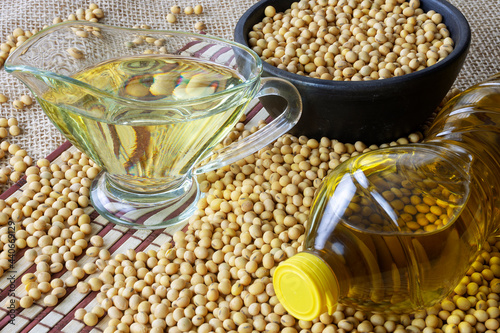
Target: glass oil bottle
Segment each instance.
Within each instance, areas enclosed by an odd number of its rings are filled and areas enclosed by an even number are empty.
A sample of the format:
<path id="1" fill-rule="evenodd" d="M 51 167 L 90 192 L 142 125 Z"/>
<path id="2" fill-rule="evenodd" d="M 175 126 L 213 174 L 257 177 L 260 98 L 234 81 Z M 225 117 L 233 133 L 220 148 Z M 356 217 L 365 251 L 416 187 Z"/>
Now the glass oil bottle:
<path id="1" fill-rule="evenodd" d="M 325 312 L 332 313 L 338 303 L 374 312 L 406 313 L 432 306 L 450 294 L 463 277 L 490 235 L 497 231 L 500 220 L 500 73 L 469 89 L 449 101 L 439 113 L 421 143 L 382 149 L 362 154 L 350 159 L 339 166 L 324 180 L 316 195 L 308 222 L 303 251 L 281 263 L 274 272 L 273 281 L 277 296 L 289 313 L 302 320 L 311 320 Z"/>

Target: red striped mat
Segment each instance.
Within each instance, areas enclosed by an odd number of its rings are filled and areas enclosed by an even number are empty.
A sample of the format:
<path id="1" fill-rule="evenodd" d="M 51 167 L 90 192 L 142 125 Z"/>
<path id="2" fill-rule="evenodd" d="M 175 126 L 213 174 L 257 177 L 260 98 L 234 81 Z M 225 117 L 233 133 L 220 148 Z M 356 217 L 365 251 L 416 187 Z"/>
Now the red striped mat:
<path id="1" fill-rule="evenodd" d="M 0 332 L 12 333 L 17 332 L 43 333 L 48 332 L 103 332 L 107 325 L 108 317 L 102 318 L 96 327 L 88 327 L 81 321 L 74 319 L 74 314 L 77 309 L 84 308 L 89 311 L 98 304 L 95 298 L 98 292 L 94 292 L 84 295 L 79 293 L 75 287 L 67 288 L 67 293 L 55 307 L 48 307 L 43 304 L 43 298 L 27 309 L 20 308 L 10 312 L 6 308 L 6 300 L 9 295 L 12 281 L 15 288 L 14 293 L 16 298 L 19 299 L 27 294 L 21 282 L 22 276 L 27 273 L 33 273 L 37 265 L 24 259 L 25 249 L 17 251 L 15 258 L 15 263 L 12 269 L 6 271 L 0 279 Z M 108 248 L 112 255 L 125 252 L 129 249 L 135 249 L 136 251 L 159 250 L 163 243 L 172 241 L 172 233 L 188 226 L 180 225 L 173 228 L 160 230 L 134 230 L 115 225 L 100 216 L 90 205 L 83 210 L 92 218 L 92 233 L 87 239 L 96 234 L 102 236 L 104 240 L 104 248 Z M 257 125 L 259 120 L 269 120 L 269 116 L 261 104 L 254 101 L 248 109 L 246 123 L 247 128 Z M 20 197 L 26 186 L 25 176 L 0 195 L 0 199 L 6 199 L 10 197 Z M 46 158 L 53 163 L 62 163 L 60 156 L 65 151 L 74 152 L 78 150 L 67 141 Z M 87 256 L 83 253 L 75 259 L 81 266 L 96 259 Z M 71 274 L 65 269 L 60 272 L 51 276 L 64 279 Z M 85 277 L 85 281 L 99 274 L 98 273 Z"/>

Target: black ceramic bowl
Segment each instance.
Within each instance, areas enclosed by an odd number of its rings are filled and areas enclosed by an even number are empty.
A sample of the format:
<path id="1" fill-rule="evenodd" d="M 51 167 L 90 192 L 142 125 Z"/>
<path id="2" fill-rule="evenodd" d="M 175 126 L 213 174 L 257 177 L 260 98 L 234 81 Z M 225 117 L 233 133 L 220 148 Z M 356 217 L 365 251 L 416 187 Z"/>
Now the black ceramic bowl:
<path id="1" fill-rule="evenodd" d="M 294 84 L 301 94 L 303 102 L 303 113 L 300 121 L 292 130 L 292 134 L 318 138 L 324 136 L 346 142 L 361 140 L 368 144 L 388 142 L 406 135 L 418 129 L 435 110 L 453 84 L 462 66 L 468 51 L 471 36 L 469 24 L 461 12 L 445 0 L 421 0 L 421 8 L 425 11 L 434 10 L 441 14 L 455 44 L 454 49 L 446 58 L 434 65 L 417 72 L 387 79 L 368 81 L 331 81 L 302 76 L 285 71 L 264 62 L 264 75 L 279 77 L 286 79 Z M 234 35 L 235 41 L 248 46 L 248 34 L 254 25 L 262 21 L 265 8 L 270 5 L 274 6 L 278 12 L 283 12 L 291 6 L 293 0 L 262 0 L 250 8 L 240 19 L 236 26 Z M 270 109 L 274 108 L 275 101 L 261 100 L 265 107 Z"/>

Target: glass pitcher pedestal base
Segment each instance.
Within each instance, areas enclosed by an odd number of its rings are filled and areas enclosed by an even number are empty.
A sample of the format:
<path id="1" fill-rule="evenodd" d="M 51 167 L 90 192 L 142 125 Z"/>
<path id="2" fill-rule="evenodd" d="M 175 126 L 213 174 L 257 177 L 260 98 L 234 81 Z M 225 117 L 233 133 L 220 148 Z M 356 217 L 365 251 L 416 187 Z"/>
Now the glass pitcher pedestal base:
<path id="1" fill-rule="evenodd" d="M 173 226 L 185 221 L 193 214 L 196 209 L 196 205 L 200 197 L 199 185 L 194 177 L 186 179 L 179 188 L 168 192 L 158 193 L 135 193 L 118 189 L 111 184 L 107 178 L 105 172 L 101 172 L 93 181 L 90 191 L 90 196 L 91 202 L 95 210 L 103 217 L 116 224 L 131 228 L 142 229 L 159 229 Z"/>

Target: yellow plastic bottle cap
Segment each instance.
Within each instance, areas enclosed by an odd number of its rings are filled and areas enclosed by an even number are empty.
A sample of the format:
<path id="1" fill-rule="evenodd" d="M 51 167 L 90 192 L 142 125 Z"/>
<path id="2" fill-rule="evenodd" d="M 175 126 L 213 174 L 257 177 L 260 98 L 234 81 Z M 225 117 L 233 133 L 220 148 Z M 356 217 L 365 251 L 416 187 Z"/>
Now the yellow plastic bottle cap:
<path id="1" fill-rule="evenodd" d="M 331 268 L 320 258 L 313 254 L 305 252 L 301 252 L 281 263 L 276 269 L 273 276 L 273 285 L 279 301 L 290 314 L 301 320 L 310 321 L 318 317 L 323 313 L 327 312 L 331 315 L 336 307 L 339 289 L 338 282 Z"/>

